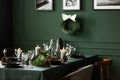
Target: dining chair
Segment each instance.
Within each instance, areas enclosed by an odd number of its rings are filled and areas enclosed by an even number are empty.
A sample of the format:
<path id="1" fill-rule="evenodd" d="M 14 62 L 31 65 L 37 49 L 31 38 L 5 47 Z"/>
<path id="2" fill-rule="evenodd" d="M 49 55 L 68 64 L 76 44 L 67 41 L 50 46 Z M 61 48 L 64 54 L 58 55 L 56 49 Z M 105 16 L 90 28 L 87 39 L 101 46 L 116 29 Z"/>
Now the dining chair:
<path id="1" fill-rule="evenodd" d="M 75 71 L 68 74 L 61 78 L 60 80 L 91 80 L 92 76 L 93 68 L 93 64 L 91 64 L 80 68 Z"/>
<path id="2" fill-rule="evenodd" d="M 112 64 L 112 59 L 110 58 L 103 58 L 103 60 L 95 63 L 96 66 L 99 67 L 100 71 L 99 70 L 100 74 L 100 80 L 104 80 L 105 76 L 106 77 L 107 80 L 110 79 L 110 74 L 109 67 L 111 62 Z M 103 70 L 106 70 L 106 73 L 104 76 L 104 73 L 105 71 Z M 105 66 L 105 69 L 104 68 Z"/>

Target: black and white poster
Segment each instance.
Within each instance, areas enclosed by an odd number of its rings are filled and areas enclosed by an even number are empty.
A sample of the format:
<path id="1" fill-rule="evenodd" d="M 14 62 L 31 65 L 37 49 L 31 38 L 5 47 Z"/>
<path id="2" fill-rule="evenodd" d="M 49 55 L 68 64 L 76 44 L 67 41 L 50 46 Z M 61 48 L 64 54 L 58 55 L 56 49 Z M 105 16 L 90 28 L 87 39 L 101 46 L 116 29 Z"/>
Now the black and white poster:
<path id="1" fill-rule="evenodd" d="M 80 0 L 63 0 L 63 10 L 80 10 Z"/>
<path id="2" fill-rule="evenodd" d="M 94 0 L 94 9 L 120 9 L 120 0 Z"/>
<path id="3" fill-rule="evenodd" d="M 53 0 L 35 0 L 36 6 L 36 10 L 52 10 L 53 8 Z"/>

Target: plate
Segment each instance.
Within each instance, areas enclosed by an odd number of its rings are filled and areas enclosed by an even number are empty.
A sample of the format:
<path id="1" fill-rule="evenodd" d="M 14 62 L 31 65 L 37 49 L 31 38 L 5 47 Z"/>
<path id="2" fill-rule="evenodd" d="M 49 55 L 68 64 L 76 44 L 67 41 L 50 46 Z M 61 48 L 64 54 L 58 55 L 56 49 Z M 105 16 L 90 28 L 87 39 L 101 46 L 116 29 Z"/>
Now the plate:
<path id="1" fill-rule="evenodd" d="M 51 64 L 54 65 L 60 65 L 65 64 L 60 61 L 62 60 L 51 60 Z"/>
<path id="2" fill-rule="evenodd" d="M 15 66 L 11 65 L 5 65 L 5 67 L 10 68 L 22 68 L 24 66 L 19 65 Z"/>
<path id="3" fill-rule="evenodd" d="M 82 59 L 86 58 L 84 55 L 80 54 L 71 54 L 71 57 L 74 58 L 84 58 Z"/>
<path id="4" fill-rule="evenodd" d="M 13 64 L 7 63 L 2 63 L 2 65 L 6 66 L 4 67 L 13 68 L 22 68 L 23 66 L 19 64 L 15 63 L 16 64 L 11 63 Z"/>

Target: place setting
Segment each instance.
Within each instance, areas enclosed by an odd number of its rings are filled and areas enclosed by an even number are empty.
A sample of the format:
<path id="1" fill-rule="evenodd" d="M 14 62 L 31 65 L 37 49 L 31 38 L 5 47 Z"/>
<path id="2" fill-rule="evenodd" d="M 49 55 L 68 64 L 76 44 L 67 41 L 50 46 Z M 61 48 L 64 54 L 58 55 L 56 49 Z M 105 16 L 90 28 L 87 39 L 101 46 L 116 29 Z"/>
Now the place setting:
<path id="1" fill-rule="evenodd" d="M 58 38 L 56 41 L 56 42 L 52 39 L 51 38 L 49 44 L 47 43 L 43 43 L 43 46 L 37 45 L 34 50 L 29 50 L 26 52 L 25 52 L 20 48 L 16 49 L 6 48 L 3 50 L 4 57 L 2 57 L 1 61 L 2 65 L 8 68 L 30 68 L 32 69 L 34 67 L 51 67 L 51 65 L 63 65 L 70 62 L 73 59 L 84 58 L 86 57 L 80 54 L 77 54 L 75 53 L 76 49 L 75 47 L 69 44 L 67 44 L 63 45 L 63 42 L 61 38 Z"/>
<path id="2" fill-rule="evenodd" d="M 1 62 L 1 66 L 8 68 L 21 68 L 30 67 L 31 65 L 31 61 L 34 56 L 34 53 L 32 51 L 28 50 L 28 52 L 24 52 L 20 49 L 22 48 L 14 49 L 14 50 L 11 48 L 5 48 L 3 51 L 4 56 L 2 57 Z"/>

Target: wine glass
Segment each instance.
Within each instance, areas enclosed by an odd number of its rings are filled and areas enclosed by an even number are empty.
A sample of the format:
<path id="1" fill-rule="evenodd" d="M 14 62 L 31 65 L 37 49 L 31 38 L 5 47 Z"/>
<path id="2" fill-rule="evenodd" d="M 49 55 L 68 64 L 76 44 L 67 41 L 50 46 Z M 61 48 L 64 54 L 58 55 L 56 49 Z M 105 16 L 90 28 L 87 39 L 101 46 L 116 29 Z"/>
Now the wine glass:
<path id="1" fill-rule="evenodd" d="M 32 67 L 32 60 L 35 56 L 35 51 L 33 50 L 28 50 L 28 55 L 29 67 L 33 68 Z"/>
<path id="2" fill-rule="evenodd" d="M 2 61 L 0 61 L 0 68 L 5 67 L 2 65 Z"/>
<path id="3" fill-rule="evenodd" d="M 23 52 L 22 55 L 22 63 L 25 68 L 28 63 L 28 56 L 27 52 Z"/>

